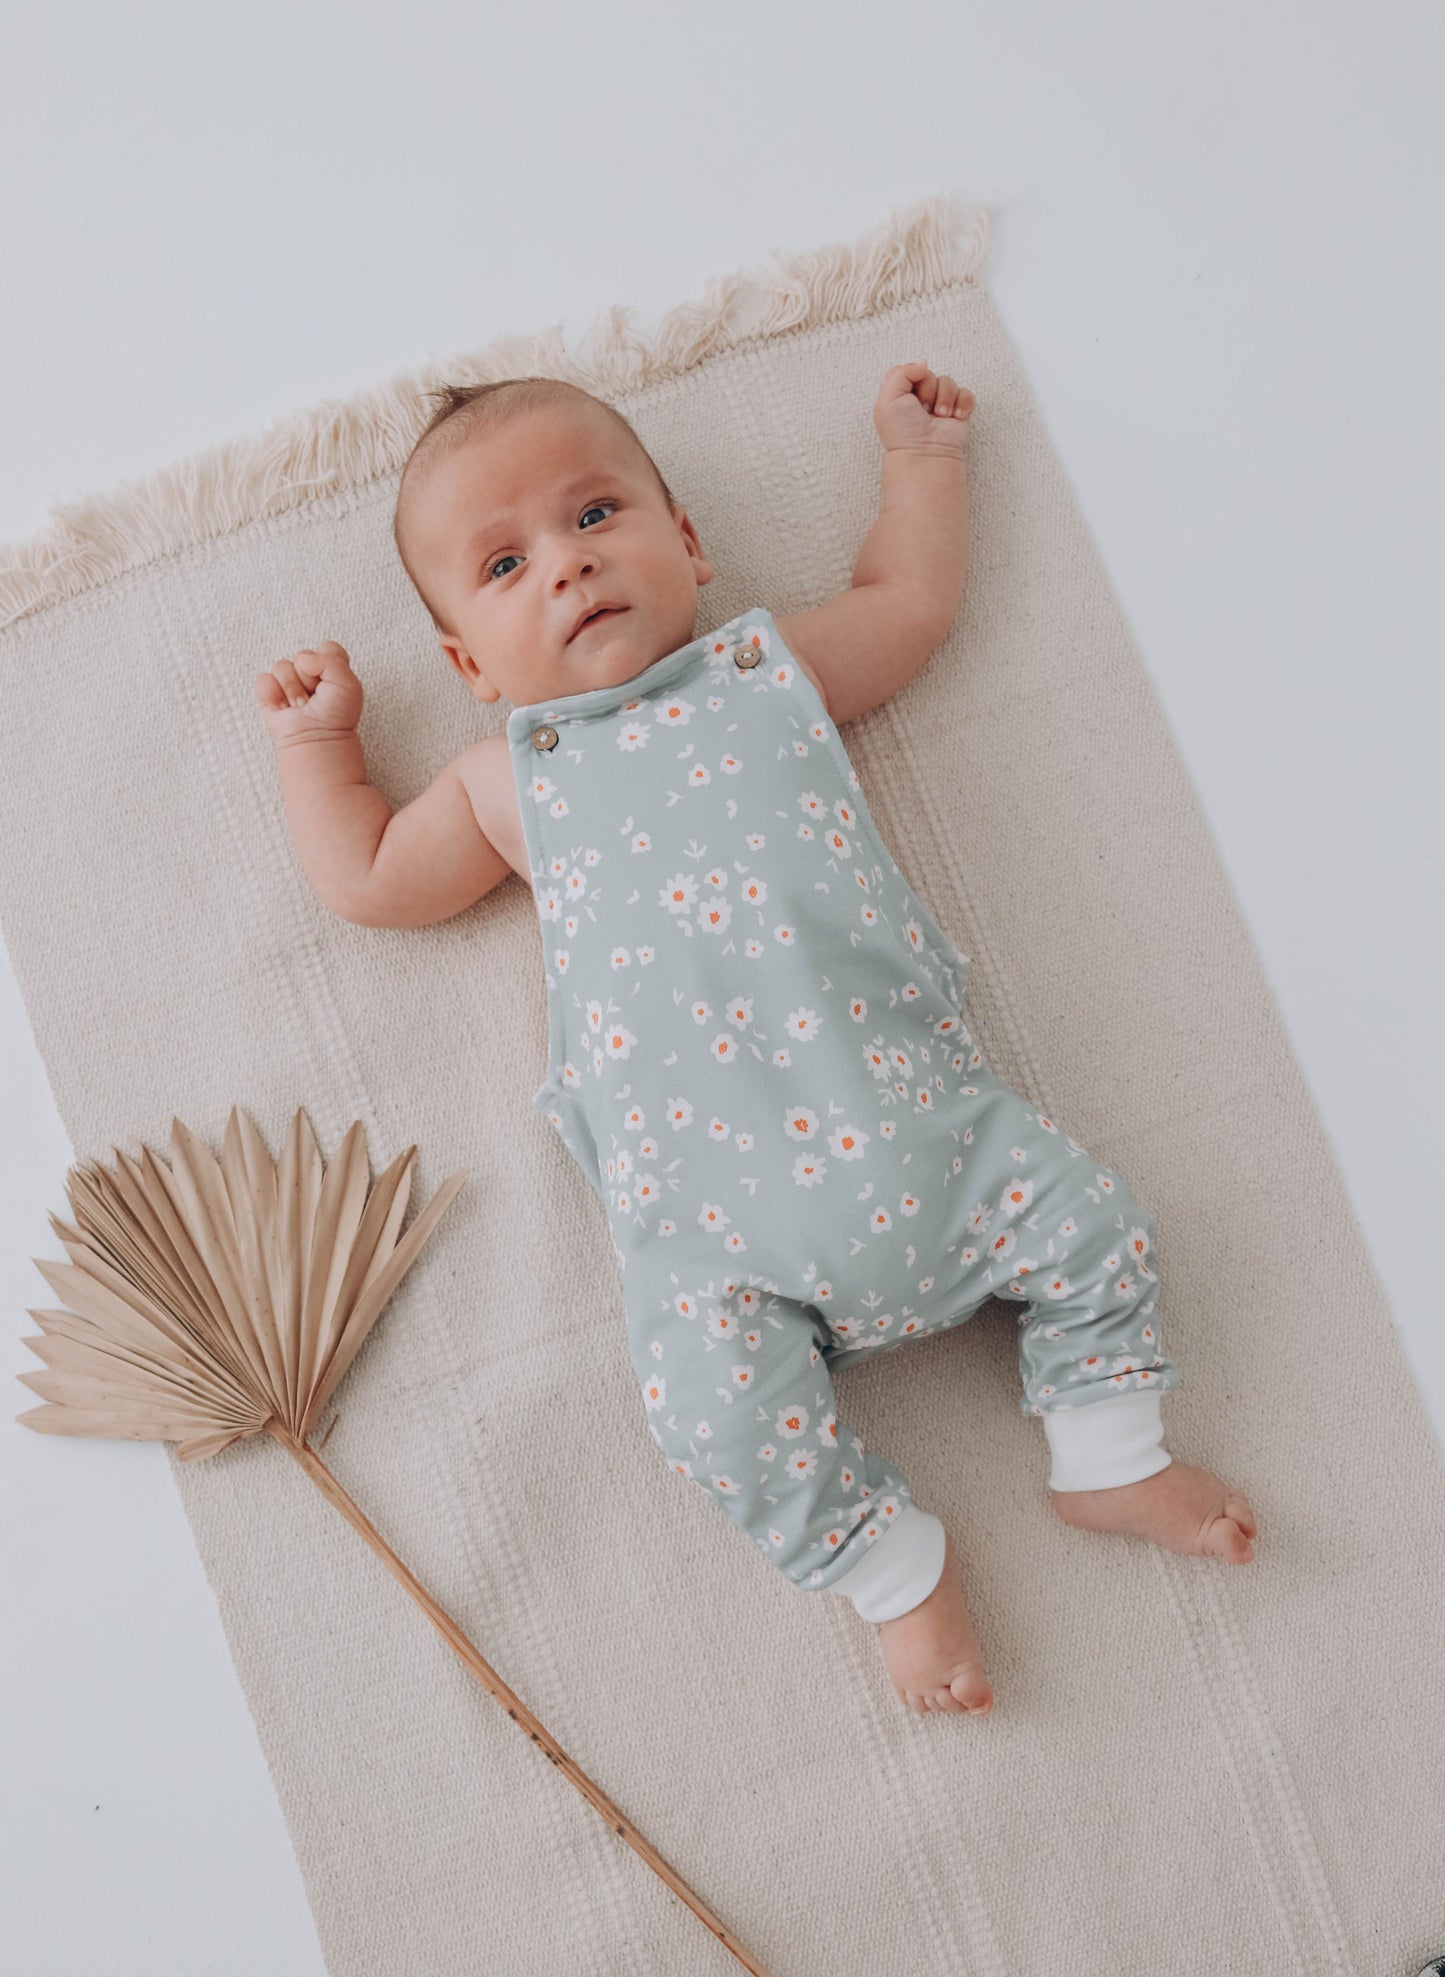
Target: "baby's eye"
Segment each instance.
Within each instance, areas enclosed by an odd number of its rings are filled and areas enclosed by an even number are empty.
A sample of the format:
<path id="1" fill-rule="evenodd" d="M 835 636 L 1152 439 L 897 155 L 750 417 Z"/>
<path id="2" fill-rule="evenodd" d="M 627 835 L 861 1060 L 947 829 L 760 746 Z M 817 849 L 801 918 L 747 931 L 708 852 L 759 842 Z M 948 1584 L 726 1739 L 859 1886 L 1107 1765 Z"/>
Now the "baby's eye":
<path id="1" fill-rule="evenodd" d="M 614 510 L 618 504 L 613 501 L 601 501 L 590 505 L 583 511 L 581 520 L 585 521 L 586 515 L 604 510 Z M 503 564 L 518 560 L 510 555 L 498 559 L 488 570 L 488 580 L 494 577 Z"/>

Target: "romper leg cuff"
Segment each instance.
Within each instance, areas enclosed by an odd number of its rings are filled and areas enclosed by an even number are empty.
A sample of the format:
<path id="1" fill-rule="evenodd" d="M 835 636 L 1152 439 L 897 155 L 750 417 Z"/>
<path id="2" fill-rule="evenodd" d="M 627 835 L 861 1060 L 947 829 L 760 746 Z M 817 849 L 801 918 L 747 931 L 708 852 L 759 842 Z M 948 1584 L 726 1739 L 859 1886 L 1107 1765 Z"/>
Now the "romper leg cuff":
<path id="1" fill-rule="evenodd" d="M 942 1578 L 947 1534 L 941 1521 L 909 1500 L 894 1523 L 851 1568 L 831 1585 L 829 1590 L 849 1595 L 862 1619 L 877 1622 L 901 1616 L 926 1599 Z"/>
<path id="2" fill-rule="evenodd" d="M 1044 1410 L 1041 1416 L 1053 1462 L 1048 1485 L 1054 1490 L 1077 1491 L 1112 1487 L 1147 1478 L 1170 1464 L 1171 1454 L 1162 1447 L 1161 1391 L 1121 1393 L 1074 1407 L 1053 1406 Z"/>

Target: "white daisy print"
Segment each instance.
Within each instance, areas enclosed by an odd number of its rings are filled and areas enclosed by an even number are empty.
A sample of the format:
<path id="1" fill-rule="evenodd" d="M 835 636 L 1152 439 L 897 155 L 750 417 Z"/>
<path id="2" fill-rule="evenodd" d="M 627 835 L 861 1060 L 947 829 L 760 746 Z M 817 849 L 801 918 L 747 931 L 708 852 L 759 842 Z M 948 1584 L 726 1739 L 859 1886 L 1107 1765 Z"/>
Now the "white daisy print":
<path id="1" fill-rule="evenodd" d="M 1015 1302 L 1024 1414 L 1176 1381 L 1159 1336 L 1154 1220 L 1125 1185 L 1042 1110 L 995 1078 L 973 1036 L 963 995 L 970 966 L 883 845 L 838 732 L 766 610 L 748 610 L 612 687 L 576 683 L 587 704 L 526 707 L 509 725 L 529 878 L 545 962 L 547 1072 L 534 1100 L 604 1204 L 649 1431 L 678 1476 L 704 1483 L 796 1585 L 821 1585 L 843 1568 L 835 1550 L 872 1546 L 910 1500 L 899 1473 L 838 1419 L 827 1367 L 839 1354 L 882 1351 L 964 1322 L 996 1295 Z M 893 792 L 908 843 L 931 841 L 921 797 L 905 782 Z M 560 744 L 537 761 L 536 722 L 555 724 Z"/>

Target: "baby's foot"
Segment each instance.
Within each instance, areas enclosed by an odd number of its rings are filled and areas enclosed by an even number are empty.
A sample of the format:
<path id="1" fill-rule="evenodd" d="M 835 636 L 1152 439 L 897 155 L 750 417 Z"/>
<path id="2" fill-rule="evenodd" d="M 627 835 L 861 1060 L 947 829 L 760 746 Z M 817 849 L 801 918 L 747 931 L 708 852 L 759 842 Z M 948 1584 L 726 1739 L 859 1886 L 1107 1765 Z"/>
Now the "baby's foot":
<path id="1" fill-rule="evenodd" d="M 940 1580 L 930 1595 L 916 1607 L 896 1618 L 878 1623 L 883 1656 L 890 1678 L 900 1698 L 917 1712 L 987 1713 L 993 1706 L 993 1691 L 984 1673 L 979 1641 L 965 1599 L 951 1536 L 946 1536 L 945 1560 Z"/>
<path id="2" fill-rule="evenodd" d="M 1258 1528 L 1248 1498 L 1206 1469 L 1173 1459 L 1165 1468 L 1139 1481 L 1107 1488 L 1069 1492 L 1050 1490 L 1054 1506 L 1061 1518 L 1071 1526 L 1138 1535 L 1179 1553 L 1216 1556 L 1233 1563 L 1251 1562 Z"/>

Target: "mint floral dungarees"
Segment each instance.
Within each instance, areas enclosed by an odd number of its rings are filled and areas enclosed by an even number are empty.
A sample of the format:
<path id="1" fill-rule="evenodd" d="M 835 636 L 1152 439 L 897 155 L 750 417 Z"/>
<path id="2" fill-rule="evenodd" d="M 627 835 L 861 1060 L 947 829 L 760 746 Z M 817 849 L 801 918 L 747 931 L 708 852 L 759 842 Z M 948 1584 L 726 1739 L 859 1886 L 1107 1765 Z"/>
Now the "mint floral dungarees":
<path id="1" fill-rule="evenodd" d="M 990 1071 L 964 1017 L 968 961 L 936 924 L 883 844 L 837 731 L 766 608 L 754 607 L 620 683 L 512 710 L 506 723 L 544 949 L 549 1035 L 548 1073 L 534 1097 L 607 1209 L 646 1422 L 674 1470 L 700 1486 L 795 1586 L 847 1592 L 866 1619 L 894 1618 L 928 1595 L 943 1569 L 943 1525 L 912 1501 L 906 1478 L 838 1420 L 830 1368 L 844 1354 L 876 1353 L 961 1323 L 991 1296 L 1019 1303 L 1022 1412 L 1044 1419 L 1057 1489 L 1108 1487 L 1164 1468 L 1158 1397 L 1180 1377 L 1161 1349 L 1152 1219 L 1119 1177 Z"/>

